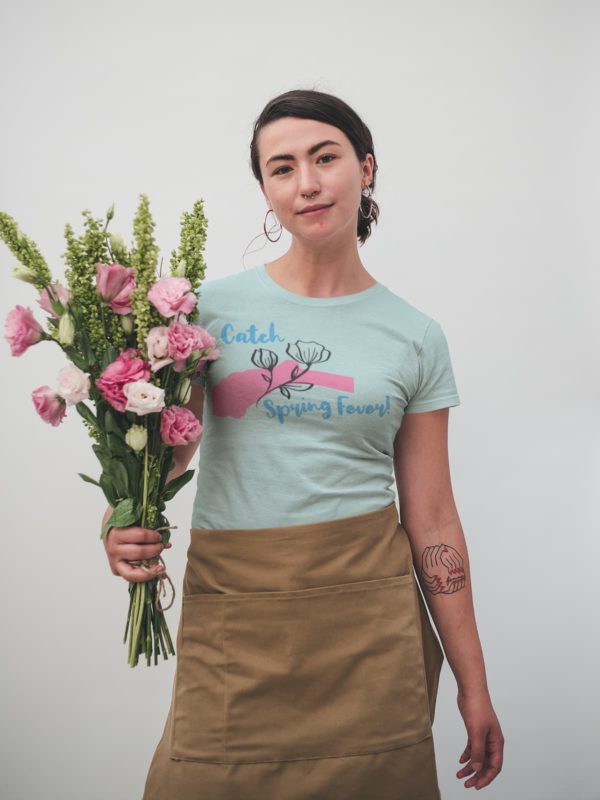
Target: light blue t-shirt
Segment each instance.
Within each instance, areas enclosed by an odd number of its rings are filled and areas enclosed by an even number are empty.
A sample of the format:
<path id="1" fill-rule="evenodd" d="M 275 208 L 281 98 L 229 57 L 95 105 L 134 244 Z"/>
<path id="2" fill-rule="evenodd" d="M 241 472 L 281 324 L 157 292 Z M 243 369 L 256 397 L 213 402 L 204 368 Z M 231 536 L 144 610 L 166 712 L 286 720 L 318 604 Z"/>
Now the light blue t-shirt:
<path id="1" fill-rule="evenodd" d="M 405 413 L 426 411 L 460 405 L 446 338 L 439 324 L 379 282 L 358 293 L 329 298 L 307 297 L 285 289 L 270 277 L 263 264 L 226 277 L 204 281 L 198 291 L 199 324 L 215 337 L 220 353 L 195 380 L 206 387 L 192 527 L 221 529 L 273 527 L 331 520 L 381 509 L 395 500 L 394 439 Z"/>

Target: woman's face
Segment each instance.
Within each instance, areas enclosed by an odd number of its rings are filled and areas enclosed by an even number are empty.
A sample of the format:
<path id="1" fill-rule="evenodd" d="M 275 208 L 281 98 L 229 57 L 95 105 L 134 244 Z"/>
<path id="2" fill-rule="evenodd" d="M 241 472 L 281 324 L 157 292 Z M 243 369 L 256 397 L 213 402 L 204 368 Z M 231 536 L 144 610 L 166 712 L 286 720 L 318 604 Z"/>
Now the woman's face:
<path id="1" fill-rule="evenodd" d="M 362 189 L 371 184 L 374 162 L 372 154 L 367 154 L 364 162 L 360 162 L 349 139 L 339 128 L 319 121 L 292 117 L 285 117 L 268 124 L 259 132 L 258 141 L 259 162 L 263 181 L 262 190 L 269 208 L 272 208 L 278 220 L 293 236 L 308 240 L 322 240 L 338 235 L 344 231 L 356 238 L 357 217 Z M 308 206 L 317 204 L 332 205 L 328 210 L 315 214 L 299 213 Z"/>

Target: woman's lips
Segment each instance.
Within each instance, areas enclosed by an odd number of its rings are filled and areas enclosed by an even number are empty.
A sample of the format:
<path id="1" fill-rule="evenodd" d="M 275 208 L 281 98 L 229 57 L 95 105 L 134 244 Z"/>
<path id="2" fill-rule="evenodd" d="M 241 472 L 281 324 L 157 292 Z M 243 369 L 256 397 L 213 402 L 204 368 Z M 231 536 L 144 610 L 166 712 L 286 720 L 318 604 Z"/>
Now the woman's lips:
<path id="1" fill-rule="evenodd" d="M 313 216 L 320 215 L 324 213 L 330 209 L 333 204 L 329 204 L 331 205 L 316 210 L 304 212 L 301 212 L 300 215 L 305 216 Z"/>

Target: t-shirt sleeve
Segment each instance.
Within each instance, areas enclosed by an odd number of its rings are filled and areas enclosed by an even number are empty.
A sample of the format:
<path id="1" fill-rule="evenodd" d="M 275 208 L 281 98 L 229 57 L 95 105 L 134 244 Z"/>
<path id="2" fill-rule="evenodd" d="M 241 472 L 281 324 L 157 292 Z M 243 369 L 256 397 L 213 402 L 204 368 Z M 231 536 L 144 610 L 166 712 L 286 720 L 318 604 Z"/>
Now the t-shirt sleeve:
<path id="1" fill-rule="evenodd" d="M 421 348 L 418 354 L 419 374 L 417 389 L 405 408 L 405 413 L 435 410 L 459 405 L 460 401 L 455 381 L 448 345 L 444 332 L 438 322 L 431 319 L 426 330 Z"/>

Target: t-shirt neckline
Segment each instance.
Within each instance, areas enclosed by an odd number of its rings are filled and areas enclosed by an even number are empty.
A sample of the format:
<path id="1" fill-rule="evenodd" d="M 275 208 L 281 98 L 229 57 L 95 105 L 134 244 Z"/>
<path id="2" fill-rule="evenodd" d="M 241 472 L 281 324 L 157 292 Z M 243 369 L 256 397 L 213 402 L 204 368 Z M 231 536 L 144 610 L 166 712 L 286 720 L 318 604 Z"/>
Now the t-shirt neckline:
<path id="1" fill-rule="evenodd" d="M 260 263 L 255 269 L 255 273 L 265 287 L 274 294 L 288 301 L 304 305 L 317 306 L 327 306 L 347 304 L 369 298 L 378 293 L 386 288 L 382 283 L 377 282 L 362 291 L 345 295 L 330 297 L 317 297 L 305 296 L 286 289 L 276 282 L 267 272 L 265 263 Z"/>

